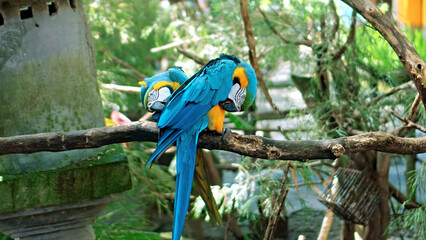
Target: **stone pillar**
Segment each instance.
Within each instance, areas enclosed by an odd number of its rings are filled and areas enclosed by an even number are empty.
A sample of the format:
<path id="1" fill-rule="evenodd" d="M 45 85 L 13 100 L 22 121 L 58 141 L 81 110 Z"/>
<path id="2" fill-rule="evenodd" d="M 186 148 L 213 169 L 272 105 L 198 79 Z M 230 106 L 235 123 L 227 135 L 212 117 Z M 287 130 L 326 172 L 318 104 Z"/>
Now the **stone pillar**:
<path id="1" fill-rule="evenodd" d="M 71 131 L 104 126 L 104 115 L 97 82 L 93 45 L 90 29 L 86 22 L 81 0 L 0 0 L 0 137 L 46 132 Z M 0 230 L 15 238 L 27 239 L 95 239 L 90 224 L 106 205 L 117 198 L 117 194 L 131 188 L 131 183 L 126 159 L 119 145 L 96 149 L 76 150 L 55 153 L 45 152 L 30 154 L 17 154 L 0 156 Z M 79 229 L 72 233 L 65 229 Z M 54 236 L 49 234 L 56 232 Z"/>

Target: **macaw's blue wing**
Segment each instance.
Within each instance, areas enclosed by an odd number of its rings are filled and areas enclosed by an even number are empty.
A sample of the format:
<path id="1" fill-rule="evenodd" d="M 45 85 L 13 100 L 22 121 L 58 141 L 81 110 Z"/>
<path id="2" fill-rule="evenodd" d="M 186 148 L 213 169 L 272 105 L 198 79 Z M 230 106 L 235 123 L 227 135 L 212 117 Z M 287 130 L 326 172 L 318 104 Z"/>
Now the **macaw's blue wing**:
<path id="1" fill-rule="evenodd" d="M 173 93 L 170 101 L 160 117 L 158 124 L 160 128 L 166 127 L 187 129 L 195 122 L 196 122 L 212 108 L 220 102 L 226 99 L 229 92 L 232 87 L 232 76 L 234 71 L 237 66 L 234 61 L 227 59 L 222 59 L 218 58 L 210 61 L 206 66 L 201 69 L 183 84 Z"/>
<path id="2" fill-rule="evenodd" d="M 156 149 L 148 161 L 147 166 L 154 161 L 171 145 L 175 142 L 182 133 L 190 128 L 199 121 L 216 105 L 227 98 L 229 92 L 232 87 L 232 76 L 234 71 L 237 66 L 234 60 L 223 58 L 213 59 L 178 88 L 172 95 L 168 103 L 164 109 L 157 123 L 158 127 L 162 129 L 161 136 Z"/>

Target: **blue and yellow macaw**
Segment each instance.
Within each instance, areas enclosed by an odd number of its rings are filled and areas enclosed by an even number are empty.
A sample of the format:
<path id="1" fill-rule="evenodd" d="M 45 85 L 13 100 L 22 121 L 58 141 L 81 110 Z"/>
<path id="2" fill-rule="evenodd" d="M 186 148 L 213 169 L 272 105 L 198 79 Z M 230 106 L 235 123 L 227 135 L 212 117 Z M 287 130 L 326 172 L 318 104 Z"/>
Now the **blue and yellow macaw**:
<path id="1" fill-rule="evenodd" d="M 157 121 L 166 102 L 174 90 L 187 79 L 187 77 L 180 67 L 171 67 L 166 73 L 159 74 L 140 82 L 141 86 L 141 90 L 140 95 L 143 106 L 145 106 L 148 111 L 155 112 L 154 117 Z M 196 166 L 194 176 L 195 184 L 200 195 L 206 204 L 206 208 L 213 226 L 216 226 L 216 224 L 223 225 L 216 203 L 209 184 L 205 167 L 202 149 L 197 149 Z"/>
<path id="2" fill-rule="evenodd" d="M 171 95 L 181 84 L 185 82 L 188 78 L 180 67 L 172 66 L 168 71 L 143 80 L 138 83 L 141 85 L 140 97 L 143 105 L 147 110 L 151 112 L 155 112 L 154 119 L 157 120 L 161 112 L 169 99 Z"/>
<path id="3" fill-rule="evenodd" d="M 181 236 L 189 203 L 190 192 L 194 173 L 198 136 L 201 131 L 208 127 L 210 130 L 222 131 L 225 111 L 237 111 L 246 109 L 254 100 L 256 93 L 256 88 L 257 80 L 254 71 L 249 65 L 233 55 L 220 54 L 219 58 L 211 60 L 202 68 L 176 90 L 172 95 L 163 110 L 157 124 L 161 131 L 161 135 L 157 144 L 157 148 L 151 156 L 147 165 L 154 161 L 170 146 L 176 142 L 177 148 L 177 174 L 175 199 L 174 208 L 174 218 L 173 239 L 178 240 Z"/>

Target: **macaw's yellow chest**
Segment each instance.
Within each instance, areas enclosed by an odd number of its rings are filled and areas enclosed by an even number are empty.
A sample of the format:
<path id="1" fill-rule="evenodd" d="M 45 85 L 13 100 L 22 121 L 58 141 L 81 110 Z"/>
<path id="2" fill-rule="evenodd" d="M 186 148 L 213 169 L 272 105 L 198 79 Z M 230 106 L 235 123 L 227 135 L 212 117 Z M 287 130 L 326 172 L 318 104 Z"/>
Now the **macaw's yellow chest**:
<path id="1" fill-rule="evenodd" d="M 222 132 L 223 128 L 223 124 L 225 115 L 225 110 L 223 109 L 218 105 L 217 105 L 213 107 L 207 114 L 209 118 L 209 122 L 208 129 L 211 130 L 215 130 L 219 132 Z"/>

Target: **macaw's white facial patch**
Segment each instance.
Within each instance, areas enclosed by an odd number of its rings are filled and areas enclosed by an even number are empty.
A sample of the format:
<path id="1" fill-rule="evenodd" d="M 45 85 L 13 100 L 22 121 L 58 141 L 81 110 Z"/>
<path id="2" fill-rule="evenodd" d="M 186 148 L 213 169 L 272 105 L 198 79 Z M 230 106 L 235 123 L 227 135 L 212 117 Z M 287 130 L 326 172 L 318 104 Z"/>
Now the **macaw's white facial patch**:
<path id="1" fill-rule="evenodd" d="M 240 111 L 241 107 L 245 100 L 246 96 L 246 90 L 245 88 L 241 88 L 240 84 L 236 83 L 237 84 L 234 84 L 228 96 L 229 99 L 233 101 L 238 111 Z"/>
<path id="2" fill-rule="evenodd" d="M 155 111 L 159 109 L 152 109 L 151 107 L 156 103 L 160 103 L 161 105 L 165 105 L 165 101 L 171 96 L 172 92 L 170 88 L 168 87 L 161 87 L 161 88 L 157 90 L 153 90 L 149 92 L 147 100 L 147 106 L 149 111 Z"/>

